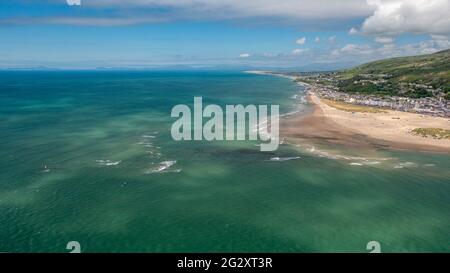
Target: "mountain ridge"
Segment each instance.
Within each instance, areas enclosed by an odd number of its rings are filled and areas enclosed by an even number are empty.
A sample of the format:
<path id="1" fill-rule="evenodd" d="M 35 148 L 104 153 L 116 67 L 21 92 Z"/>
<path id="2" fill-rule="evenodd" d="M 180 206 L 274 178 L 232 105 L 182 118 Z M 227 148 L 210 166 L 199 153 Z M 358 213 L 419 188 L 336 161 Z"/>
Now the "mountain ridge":
<path id="1" fill-rule="evenodd" d="M 404 57 L 399 57 L 380 60 L 360 65 L 354 68 L 338 71 L 334 77 L 340 90 L 346 92 L 366 93 L 382 95 L 395 95 L 418 98 L 423 97 L 442 96 L 450 100 L 450 49 L 446 49 L 435 53 L 423 55 Z"/>

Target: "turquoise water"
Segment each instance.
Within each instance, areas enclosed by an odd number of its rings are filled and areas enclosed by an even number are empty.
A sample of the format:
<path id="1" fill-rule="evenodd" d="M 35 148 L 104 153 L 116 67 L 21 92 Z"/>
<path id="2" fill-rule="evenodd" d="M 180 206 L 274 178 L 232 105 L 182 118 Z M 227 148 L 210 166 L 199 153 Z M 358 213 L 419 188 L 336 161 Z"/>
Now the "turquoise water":
<path id="1" fill-rule="evenodd" d="M 234 72 L 0 72 L 0 252 L 66 252 L 67 241 L 79 241 L 84 252 L 367 252 L 366 243 L 373 240 L 380 241 L 382 252 L 450 252 L 450 155 L 401 151 L 374 150 L 366 151 L 306 142 L 300 146 L 282 145 L 277 152 L 260 152 L 255 142 L 174 142 L 170 136 L 171 108 L 177 104 L 192 104 L 194 96 L 203 96 L 204 104 L 280 104 L 283 114 L 298 110 L 308 112 L 309 106 L 301 102 L 302 89 L 287 79 Z"/>

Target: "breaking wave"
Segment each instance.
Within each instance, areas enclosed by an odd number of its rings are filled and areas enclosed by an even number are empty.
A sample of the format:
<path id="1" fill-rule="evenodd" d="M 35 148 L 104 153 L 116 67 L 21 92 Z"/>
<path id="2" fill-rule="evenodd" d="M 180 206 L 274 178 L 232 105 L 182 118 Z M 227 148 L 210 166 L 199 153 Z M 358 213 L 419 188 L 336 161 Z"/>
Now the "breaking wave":
<path id="1" fill-rule="evenodd" d="M 283 161 L 296 160 L 302 158 L 300 157 L 273 157 L 269 160 L 272 161 Z"/>
<path id="2" fill-rule="evenodd" d="M 103 166 L 116 166 L 120 164 L 121 162 L 122 161 L 118 161 L 104 160 L 96 160 L 97 164 Z"/>
<path id="3" fill-rule="evenodd" d="M 172 161 L 163 161 L 157 164 L 155 164 L 157 165 L 146 172 L 150 174 L 152 173 L 171 172 L 181 172 L 181 169 L 171 169 L 171 167 L 175 165 L 178 162 L 174 160 Z"/>

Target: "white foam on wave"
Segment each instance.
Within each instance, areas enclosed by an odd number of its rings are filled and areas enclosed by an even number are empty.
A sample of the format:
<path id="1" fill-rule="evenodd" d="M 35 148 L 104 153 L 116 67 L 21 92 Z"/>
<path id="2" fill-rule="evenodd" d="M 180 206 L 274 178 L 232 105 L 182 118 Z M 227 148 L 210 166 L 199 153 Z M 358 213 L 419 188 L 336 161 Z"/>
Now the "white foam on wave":
<path id="1" fill-rule="evenodd" d="M 372 157 L 374 158 L 367 157 L 344 155 L 334 153 L 318 149 L 314 146 L 310 145 L 305 146 L 301 145 L 295 145 L 298 147 L 304 147 L 306 151 L 310 152 L 316 156 L 329 159 L 336 160 L 351 161 L 347 164 L 354 166 L 368 166 L 381 164 L 381 162 L 382 162 L 395 159 L 397 158 L 390 158 Z"/>
<path id="2" fill-rule="evenodd" d="M 181 169 L 169 169 L 173 166 L 178 162 L 174 160 L 172 161 L 163 161 L 157 164 L 157 166 L 149 170 L 147 173 L 153 173 L 170 172 L 177 172 L 175 173 L 181 172 Z"/>
<path id="3" fill-rule="evenodd" d="M 283 161 L 296 160 L 302 158 L 300 157 L 273 157 L 269 160 L 272 161 L 279 161 L 279 162 Z"/>
<path id="4" fill-rule="evenodd" d="M 310 86 L 310 84 L 303 82 L 298 81 L 296 82 L 299 86 L 308 87 Z"/>
<path id="5" fill-rule="evenodd" d="M 395 167 L 392 168 L 397 169 L 410 168 L 417 167 L 417 164 L 413 162 L 401 162 L 403 163 L 399 163 L 393 166 Z"/>
<path id="6" fill-rule="evenodd" d="M 370 161 L 365 163 L 368 165 L 377 165 L 381 163 L 378 161 L 374 161 L 370 162 Z"/>
<path id="7" fill-rule="evenodd" d="M 164 161 L 160 163 L 159 167 L 154 171 L 159 172 L 160 172 L 165 170 L 176 164 L 176 161 Z"/>
<path id="8" fill-rule="evenodd" d="M 380 162 L 376 161 L 364 161 L 362 162 L 353 162 L 349 163 L 349 165 L 354 166 L 367 166 L 380 164 Z"/>
<path id="9" fill-rule="evenodd" d="M 161 148 L 162 147 L 158 146 L 154 143 L 154 139 L 156 138 L 155 134 L 159 134 L 159 131 L 156 131 L 150 134 L 145 134 L 141 136 L 142 140 L 136 143 L 139 145 L 145 148 L 145 152 L 151 155 L 152 156 L 158 157 L 158 158 L 162 156 L 162 153 L 158 152 Z"/>
<path id="10" fill-rule="evenodd" d="M 287 117 L 301 112 L 299 109 L 295 109 L 297 110 L 294 110 L 290 112 L 280 115 L 281 118 Z"/>
<path id="11" fill-rule="evenodd" d="M 272 139 L 272 132 L 269 132 L 268 129 L 269 125 L 269 121 L 268 118 L 265 118 L 261 120 L 256 124 L 254 125 L 252 131 L 255 132 L 259 133 L 259 135 L 263 138 L 268 139 Z M 283 114 L 273 117 L 276 119 L 274 120 L 280 120 L 278 119 L 286 117 L 292 115 L 293 115 L 300 112 L 299 110 L 296 110 Z"/>
<path id="12" fill-rule="evenodd" d="M 158 157 L 158 158 L 162 156 L 162 153 L 156 151 L 148 150 L 150 151 L 145 151 L 152 156 Z"/>
<path id="13" fill-rule="evenodd" d="M 116 166 L 120 164 L 122 162 L 120 161 L 103 160 L 96 160 L 97 164 L 101 165 L 102 166 Z"/>
<path id="14" fill-rule="evenodd" d="M 300 103 L 305 104 L 309 103 L 308 102 L 306 98 L 306 96 L 302 96 L 300 99 Z"/>

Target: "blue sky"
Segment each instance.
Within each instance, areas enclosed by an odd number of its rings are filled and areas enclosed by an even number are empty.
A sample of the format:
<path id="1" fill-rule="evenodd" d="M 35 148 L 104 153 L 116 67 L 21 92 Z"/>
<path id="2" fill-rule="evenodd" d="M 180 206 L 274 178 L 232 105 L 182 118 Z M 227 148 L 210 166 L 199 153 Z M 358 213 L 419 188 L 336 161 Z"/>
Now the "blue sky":
<path id="1" fill-rule="evenodd" d="M 323 0 L 163 0 L 81 0 L 81 6 L 69 6 L 65 0 L 32 1 L 28 0 L 8 1 L 0 0 L 0 67 L 14 67 L 41 66 L 68 68 L 121 67 L 135 67 L 139 68 L 172 65 L 207 66 L 221 65 L 265 67 L 306 67 L 317 66 L 325 68 L 340 65 L 347 66 L 371 60 L 396 56 L 430 53 L 450 47 L 449 37 L 450 31 L 450 0 L 345 0 L 341 1 Z"/>

